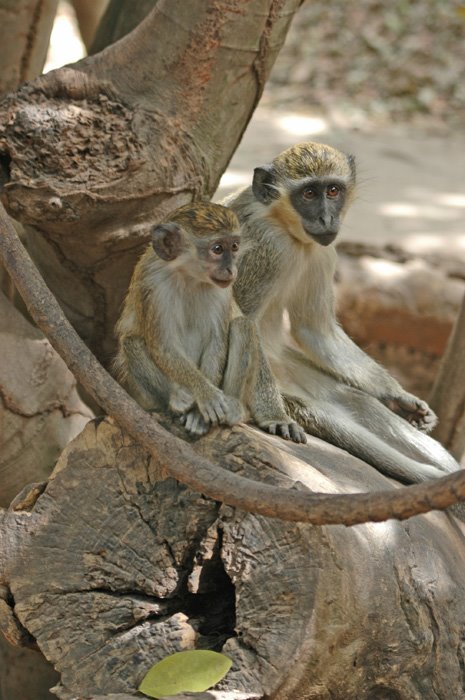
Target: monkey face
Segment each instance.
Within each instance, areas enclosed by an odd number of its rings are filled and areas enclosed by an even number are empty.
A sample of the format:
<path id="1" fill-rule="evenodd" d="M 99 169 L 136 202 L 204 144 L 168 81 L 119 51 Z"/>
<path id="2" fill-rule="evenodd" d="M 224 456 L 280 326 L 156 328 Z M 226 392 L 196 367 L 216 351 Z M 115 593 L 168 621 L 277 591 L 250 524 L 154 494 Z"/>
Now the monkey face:
<path id="1" fill-rule="evenodd" d="M 345 181 L 339 178 L 328 176 L 330 177 L 311 177 L 299 182 L 298 186 L 292 189 L 289 196 L 292 205 L 301 218 L 303 229 L 312 239 L 324 246 L 331 244 L 335 239 L 339 231 L 341 216 L 346 200 L 346 186 Z"/>
<path id="2" fill-rule="evenodd" d="M 229 236 L 218 238 L 210 242 L 208 249 L 202 252 L 202 257 L 204 257 L 206 264 L 206 271 L 209 278 L 213 283 L 220 287 L 225 288 L 231 285 L 237 277 L 237 256 L 239 249 L 240 239 L 238 235 L 229 235 Z"/>

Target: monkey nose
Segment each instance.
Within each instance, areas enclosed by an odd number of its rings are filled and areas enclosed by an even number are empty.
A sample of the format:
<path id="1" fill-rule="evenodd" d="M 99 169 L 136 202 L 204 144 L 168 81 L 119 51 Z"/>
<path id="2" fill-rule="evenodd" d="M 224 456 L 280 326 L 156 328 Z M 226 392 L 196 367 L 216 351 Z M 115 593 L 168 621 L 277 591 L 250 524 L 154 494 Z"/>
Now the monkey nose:
<path id="1" fill-rule="evenodd" d="M 332 227 L 334 219 L 333 216 L 328 214 L 329 215 L 324 215 L 319 217 L 319 221 L 322 226 L 328 229 Z"/>

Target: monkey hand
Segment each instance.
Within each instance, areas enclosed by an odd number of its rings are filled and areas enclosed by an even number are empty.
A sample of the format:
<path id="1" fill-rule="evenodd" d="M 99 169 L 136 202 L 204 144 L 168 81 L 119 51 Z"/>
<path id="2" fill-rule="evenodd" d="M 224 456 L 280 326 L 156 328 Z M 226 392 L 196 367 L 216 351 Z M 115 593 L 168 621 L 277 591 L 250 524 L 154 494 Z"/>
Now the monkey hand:
<path id="1" fill-rule="evenodd" d="M 190 411 L 193 407 L 195 402 L 193 397 L 189 391 L 179 386 L 174 386 L 171 391 L 169 403 L 169 410 L 176 414 L 184 414 Z"/>
<path id="2" fill-rule="evenodd" d="M 211 424 L 205 421 L 197 408 L 194 408 L 180 417 L 180 421 L 184 426 L 187 432 L 194 436 L 200 437 L 208 432 Z"/>
<path id="3" fill-rule="evenodd" d="M 244 407 L 240 400 L 234 397 L 225 394 L 226 403 L 227 407 L 226 407 L 224 423 L 231 426 L 244 421 L 246 417 Z"/>
<path id="4" fill-rule="evenodd" d="M 420 430 L 427 433 L 433 429 L 437 422 L 437 418 L 434 412 L 430 408 L 426 402 L 407 392 L 403 392 L 401 395 L 386 397 L 383 402 L 394 412 L 409 422 L 411 425 Z"/>
<path id="5" fill-rule="evenodd" d="M 291 440 L 297 443 L 306 444 L 307 440 L 305 432 L 298 423 L 293 422 L 291 418 L 286 416 L 284 421 L 267 421 L 258 423 L 259 427 L 265 431 L 273 435 L 277 435 L 287 440 Z"/>
<path id="6" fill-rule="evenodd" d="M 219 423 L 225 423 L 228 410 L 228 399 L 230 398 L 225 395 L 222 390 L 210 384 L 208 391 L 204 391 L 201 398 L 196 398 L 197 407 L 205 422 L 215 425 Z"/>

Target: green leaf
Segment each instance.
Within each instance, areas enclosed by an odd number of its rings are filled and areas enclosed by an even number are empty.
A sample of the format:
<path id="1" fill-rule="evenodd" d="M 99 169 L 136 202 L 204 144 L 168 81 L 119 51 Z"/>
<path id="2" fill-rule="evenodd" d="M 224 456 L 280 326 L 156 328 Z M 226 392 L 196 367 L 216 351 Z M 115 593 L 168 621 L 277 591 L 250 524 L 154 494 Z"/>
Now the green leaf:
<path id="1" fill-rule="evenodd" d="M 184 692 L 202 692 L 210 688 L 222 679 L 230 669 L 233 661 L 223 654 L 207 650 L 190 650 L 175 653 L 165 658 L 150 668 L 139 686 L 138 690 L 148 696 L 154 698 L 175 695 Z"/>

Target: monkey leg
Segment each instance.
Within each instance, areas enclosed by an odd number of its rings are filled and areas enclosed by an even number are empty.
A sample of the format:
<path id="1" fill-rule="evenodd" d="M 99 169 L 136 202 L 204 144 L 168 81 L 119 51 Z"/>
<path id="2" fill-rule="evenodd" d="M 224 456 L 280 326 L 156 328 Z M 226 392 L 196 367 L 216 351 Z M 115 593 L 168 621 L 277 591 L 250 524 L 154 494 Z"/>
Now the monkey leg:
<path id="1" fill-rule="evenodd" d="M 186 414 L 191 411 L 195 403 L 195 401 L 191 393 L 186 389 L 174 383 L 171 386 L 169 402 L 169 410 L 176 414 Z"/>
<path id="2" fill-rule="evenodd" d="M 125 382 L 128 392 L 145 410 L 166 410 L 169 399 L 169 384 L 166 378 L 153 362 L 148 353 L 144 340 L 137 336 L 127 336 L 123 342 L 123 351 L 126 358 L 127 366 Z"/>
<path id="3" fill-rule="evenodd" d="M 372 397 L 351 388 L 342 386 L 335 389 L 332 399 L 328 399 L 328 394 L 322 399 L 315 399 L 315 391 L 312 398 L 302 399 L 302 395 L 296 396 L 285 395 L 285 403 L 290 414 L 303 425 L 308 432 L 341 448 L 371 464 L 381 472 L 406 483 L 418 483 L 426 480 L 443 476 L 460 468 L 453 458 L 439 443 L 423 433 L 419 432 Z M 320 381 L 333 380 L 321 374 Z"/>
<path id="4" fill-rule="evenodd" d="M 268 363 L 261 348 L 257 331 L 254 323 L 246 318 L 241 317 L 233 320 L 230 325 L 228 359 L 223 384 L 223 389 L 226 394 L 236 397 L 250 412 L 252 420 L 261 428 L 268 432 L 299 443 L 305 443 L 306 439 L 304 430 L 286 414 L 283 402 Z"/>

